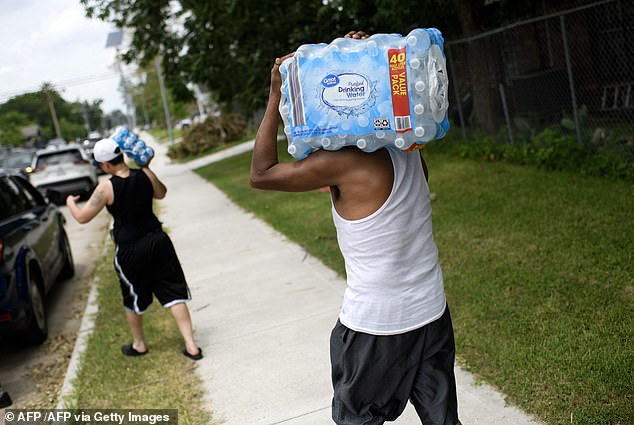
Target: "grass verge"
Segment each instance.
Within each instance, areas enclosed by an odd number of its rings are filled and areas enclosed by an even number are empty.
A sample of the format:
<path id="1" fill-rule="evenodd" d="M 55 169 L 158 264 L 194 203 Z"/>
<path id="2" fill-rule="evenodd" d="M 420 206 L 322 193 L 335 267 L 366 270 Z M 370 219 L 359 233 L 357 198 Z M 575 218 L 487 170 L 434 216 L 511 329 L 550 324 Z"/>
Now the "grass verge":
<path id="1" fill-rule="evenodd" d="M 256 132 L 252 130 L 250 133 L 243 137 L 239 139 L 232 141 L 225 143 L 227 144 L 216 146 L 212 146 L 200 153 L 181 158 L 173 158 L 171 159 L 179 163 L 186 163 L 202 157 L 204 157 L 214 153 L 219 152 L 248 141 L 254 140 Z"/>
<path id="2" fill-rule="evenodd" d="M 504 392 L 510 401 L 549 424 L 605 424 L 622 425 L 634 423 L 634 227 L 634 189 L 630 183 L 541 170 L 498 162 L 481 162 L 434 153 L 432 146 L 425 154 L 430 170 L 430 187 L 438 196 L 433 203 L 434 231 L 441 257 L 447 294 L 452 309 L 458 354 L 465 367 Z M 317 192 L 296 194 L 254 191 L 248 185 L 250 152 L 201 168 L 198 173 L 213 182 L 235 202 L 264 220 L 343 276 L 344 270 L 330 214 L 328 194 Z M 290 161 L 284 150 L 285 143 L 280 143 L 280 159 Z"/>
<path id="3" fill-rule="evenodd" d="M 97 286 L 99 310 L 94 317 L 94 326 L 81 360 L 80 370 L 73 384 L 73 393 L 69 399 L 75 400 L 73 407 L 84 409 L 179 409 L 179 424 L 198 425 L 213 423 L 211 413 L 204 408 L 202 383 L 195 372 L 196 364 L 181 354 L 183 343 L 171 314 L 155 303 L 144 316 L 144 328 L 150 351 L 148 355 L 136 358 L 123 356 L 120 351 L 120 345 L 130 342 L 131 338 L 121 301 L 119 282 L 112 265 L 114 251 L 112 243 L 108 241 L 106 251 L 95 271 L 95 281 Z"/>
<path id="4" fill-rule="evenodd" d="M 154 127 L 148 131 L 156 141 L 160 143 L 170 143 L 170 137 L 169 133 L 167 129 L 156 127 Z M 175 140 L 182 137 L 182 130 L 172 128 L 172 133 Z"/>

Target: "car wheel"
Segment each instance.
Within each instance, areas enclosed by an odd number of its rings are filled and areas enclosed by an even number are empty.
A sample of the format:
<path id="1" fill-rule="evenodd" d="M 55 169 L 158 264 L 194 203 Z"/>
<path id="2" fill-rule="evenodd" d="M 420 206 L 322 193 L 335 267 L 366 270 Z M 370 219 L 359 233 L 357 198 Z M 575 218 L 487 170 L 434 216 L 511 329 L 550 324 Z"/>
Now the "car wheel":
<path id="1" fill-rule="evenodd" d="M 74 277 L 75 273 L 74 261 L 70 244 L 65 230 L 62 229 L 62 244 L 61 248 L 64 256 L 64 264 L 62 269 L 59 276 L 63 279 L 68 279 Z"/>
<path id="2" fill-rule="evenodd" d="M 28 287 L 31 303 L 32 310 L 29 324 L 27 328 L 27 332 L 26 339 L 28 343 L 35 344 L 40 344 L 46 340 L 48 332 L 48 328 L 46 312 L 44 302 L 44 295 L 40 283 L 36 277 L 29 273 Z"/>

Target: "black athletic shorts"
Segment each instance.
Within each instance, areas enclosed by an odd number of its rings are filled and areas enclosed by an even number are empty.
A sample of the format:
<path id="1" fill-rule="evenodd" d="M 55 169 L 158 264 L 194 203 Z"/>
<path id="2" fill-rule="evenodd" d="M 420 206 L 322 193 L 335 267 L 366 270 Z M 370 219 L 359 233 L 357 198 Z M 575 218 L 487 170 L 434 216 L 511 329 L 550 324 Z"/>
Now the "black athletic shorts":
<path id="1" fill-rule="evenodd" d="M 114 260 L 114 265 L 119 277 L 124 307 L 130 311 L 140 314 L 144 313 L 152 303 L 154 295 L 165 309 L 177 303 L 191 301 L 189 291 L 183 271 L 169 236 L 162 231 L 155 231 L 146 235 L 132 244 L 117 247 Z"/>
<path id="2" fill-rule="evenodd" d="M 338 321 L 331 335 L 331 359 L 334 394 L 332 408 L 332 419 L 339 425 L 375 425 L 394 420 L 402 413 L 410 399 L 424 425 L 455 425 L 458 421 L 456 388 L 454 370 L 455 348 L 451 318 L 448 307 L 439 319 L 420 328 L 403 334 L 378 336 L 350 330 Z"/>

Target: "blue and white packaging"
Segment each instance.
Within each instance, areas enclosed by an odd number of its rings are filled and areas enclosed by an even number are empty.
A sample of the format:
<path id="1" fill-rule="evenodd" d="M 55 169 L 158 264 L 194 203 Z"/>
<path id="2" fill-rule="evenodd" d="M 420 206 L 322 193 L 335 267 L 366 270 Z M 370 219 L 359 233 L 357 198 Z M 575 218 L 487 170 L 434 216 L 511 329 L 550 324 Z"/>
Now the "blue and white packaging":
<path id="1" fill-rule="evenodd" d="M 414 29 L 405 37 L 399 34 L 376 34 L 366 39 L 337 38 L 330 44 L 308 44 L 300 46 L 293 57 L 287 59 L 279 66 L 282 78 L 280 111 L 289 145 L 288 152 L 296 159 L 302 159 L 317 149 L 338 150 L 345 146 L 355 146 L 369 153 L 383 147 L 394 147 L 404 151 L 445 136 L 450 125 L 447 116 L 448 102 L 448 82 L 442 35 L 438 29 Z"/>
<path id="2" fill-rule="evenodd" d="M 152 147 L 147 146 L 143 140 L 139 139 L 137 135 L 124 126 L 118 126 L 110 138 L 114 140 L 125 154 L 130 157 L 140 166 L 145 166 L 154 155 L 154 151 Z"/>

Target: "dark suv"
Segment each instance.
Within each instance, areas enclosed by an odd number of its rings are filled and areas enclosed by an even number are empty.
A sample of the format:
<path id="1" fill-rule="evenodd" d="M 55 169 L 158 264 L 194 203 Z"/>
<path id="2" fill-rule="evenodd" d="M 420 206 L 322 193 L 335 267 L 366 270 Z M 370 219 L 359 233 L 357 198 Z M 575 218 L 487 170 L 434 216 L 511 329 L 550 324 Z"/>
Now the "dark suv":
<path id="1" fill-rule="evenodd" d="M 71 278 L 74 274 L 74 264 L 69 242 L 64 226 L 65 218 L 56 206 L 50 202 L 23 177 L 0 170 L 0 336 L 14 334 L 21 341 L 33 344 L 40 344 L 46 339 L 48 330 L 44 299 L 47 293 L 59 278 Z"/>

